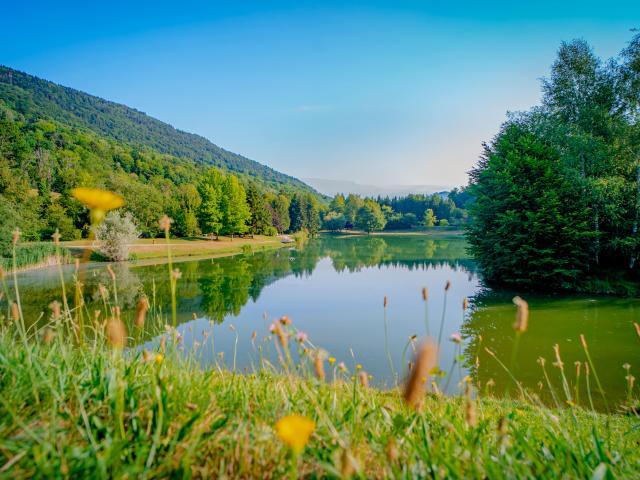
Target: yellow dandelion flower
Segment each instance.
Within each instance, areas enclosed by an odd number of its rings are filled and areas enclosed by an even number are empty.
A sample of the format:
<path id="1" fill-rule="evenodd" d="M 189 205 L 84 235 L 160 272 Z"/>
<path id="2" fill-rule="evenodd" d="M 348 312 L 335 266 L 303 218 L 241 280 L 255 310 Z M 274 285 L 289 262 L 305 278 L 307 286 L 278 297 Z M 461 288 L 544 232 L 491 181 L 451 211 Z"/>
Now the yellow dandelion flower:
<path id="1" fill-rule="evenodd" d="M 362 365 L 361 364 L 357 364 L 356 367 L 357 371 L 358 370 L 362 369 Z"/>
<path id="2" fill-rule="evenodd" d="M 336 362 L 336 358 L 334 357 L 329 357 L 328 361 L 332 364 Z"/>
<path id="3" fill-rule="evenodd" d="M 278 437 L 297 454 L 301 453 L 308 442 L 311 435 L 315 429 L 315 422 L 304 416 L 294 414 L 283 417 L 276 423 L 275 428 Z"/>
<path id="4" fill-rule="evenodd" d="M 155 357 L 155 363 L 157 364 L 161 364 L 163 362 L 163 358 L 164 358 L 162 354 L 157 354 Z"/>
<path id="5" fill-rule="evenodd" d="M 91 188 L 74 188 L 71 192 L 74 197 L 90 209 L 105 212 L 118 208 L 124 205 L 124 200 L 121 196 L 106 190 Z"/>

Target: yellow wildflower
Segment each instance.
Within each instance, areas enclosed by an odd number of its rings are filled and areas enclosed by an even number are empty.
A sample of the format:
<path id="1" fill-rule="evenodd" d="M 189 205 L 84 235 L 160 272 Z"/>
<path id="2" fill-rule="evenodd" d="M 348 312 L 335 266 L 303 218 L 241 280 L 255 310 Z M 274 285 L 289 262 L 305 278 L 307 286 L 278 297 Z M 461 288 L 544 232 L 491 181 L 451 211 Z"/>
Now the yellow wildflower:
<path id="1" fill-rule="evenodd" d="M 124 205 L 124 200 L 121 196 L 106 190 L 91 188 L 81 188 L 72 189 L 72 195 L 89 209 L 105 212 L 118 208 Z"/>
<path id="2" fill-rule="evenodd" d="M 161 364 L 163 362 L 163 358 L 164 358 L 162 354 L 158 354 L 155 356 L 155 360 L 156 364 Z"/>
<path id="3" fill-rule="evenodd" d="M 315 422 L 304 416 L 294 414 L 283 417 L 276 423 L 275 428 L 278 437 L 286 444 L 297 454 L 301 453 L 308 442 L 310 436 L 315 429 Z"/>
<path id="4" fill-rule="evenodd" d="M 362 369 L 362 365 L 361 364 L 357 364 L 356 367 L 357 371 L 358 370 Z"/>
<path id="5" fill-rule="evenodd" d="M 336 358 L 334 357 L 329 357 L 328 361 L 332 364 L 336 362 Z"/>

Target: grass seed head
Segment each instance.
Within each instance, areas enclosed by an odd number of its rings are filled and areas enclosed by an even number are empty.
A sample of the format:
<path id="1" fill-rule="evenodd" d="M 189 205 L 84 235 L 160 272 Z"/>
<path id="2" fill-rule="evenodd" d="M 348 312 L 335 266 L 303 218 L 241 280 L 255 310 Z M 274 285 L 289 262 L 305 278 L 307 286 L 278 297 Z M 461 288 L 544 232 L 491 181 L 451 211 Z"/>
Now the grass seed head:
<path id="1" fill-rule="evenodd" d="M 149 308 L 149 302 L 146 296 L 142 296 L 139 300 L 136 307 L 136 313 L 134 323 L 137 328 L 142 329 L 144 326 L 145 321 L 147 312 Z"/>
<path id="2" fill-rule="evenodd" d="M 450 289 L 451 285 L 451 283 L 448 279 L 445 285 L 445 292 L 446 292 Z"/>
<path id="3" fill-rule="evenodd" d="M 109 263 L 106 268 L 112 281 L 115 281 L 116 279 L 116 275 L 111 265 Z"/>
<path id="4" fill-rule="evenodd" d="M 528 323 L 529 313 L 528 303 L 520 297 L 518 296 L 513 298 L 513 303 L 517 306 L 516 316 L 516 320 L 513 327 L 516 332 L 522 333 L 526 331 L 528 327 Z"/>
<path id="5" fill-rule="evenodd" d="M 161 230 L 165 232 L 165 235 L 168 235 L 171 225 L 173 222 L 173 220 L 165 214 L 160 218 L 159 222 L 159 226 Z"/>
<path id="6" fill-rule="evenodd" d="M 368 388 L 369 386 L 369 377 L 367 373 L 363 370 L 362 370 L 358 372 L 358 377 L 360 384 L 363 388 Z"/>
<path id="7" fill-rule="evenodd" d="M 110 319 L 107 323 L 107 338 L 109 343 L 113 348 L 118 349 L 123 349 L 126 345 L 127 335 L 126 328 L 124 324 L 118 317 Z"/>
<path id="8" fill-rule="evenodd" d="M 428 301 L 428 289 L 427 287 L 423 287 L 422 290 L 422 295 L 423 301 Z"/>
<path id="9" fill-rule="evenodd" d="M 388 300 L 387 296 L 384 296 L 383 303 L 383 308 L 386 308 L 388 305 Z"/>
<path id="10" fill-rule="evenodd" d="M 405 402 L 412 408 L 417 409 L 419 408 L 423 400 L 425 389 L 425 385 L 432 370 L 436 367 L 437 359 L 437 348 L 433 340 L 427 339 L 418 349 L 414 363 L 414 367 L 411 371 L 405 384 L 404 397 Z"/>
<path id="11" fill-rule="evenodd" d="M 20 312 L 18 304 L 16 302 L 12 302 L 11 307 L 11 317 L 14 322 L 18 322 L 20 319 Z"/>
<path id="12" fill-rule="evenodd" d="M 465 413 L 465 421 L 469 427 L 475 427 L 477 423 L 477 416 L 475 402 L 472 398 L 471 391 L 472 388 L 470 382 L 466 382 L 466 386 Z"/>
<path id="13" fill-rule="evenodd" d="M 556 361 L 553 365 L 559 368 L 559 369 L 563 369 L 564 364 L 561 359 L 560 352 L 559 344 L 555 344 L 553 348 L 556 359 Z"/>
<path id="14" fill-rule="evenodd" d="M 318 351 L 315 356 L 314 361 L 314 369 L 316 376 L 319 380 L 323 381 L 325 380 L 324 361 L 323 355 L 322 355 L 320 351 Z"/>
<path id="15" fill-rule="evenodd" d="M 281 326 L 274 322 L 274 327 L 273 331 L 277 336 L 282 348 L 286 350 L 288 347 L 288 334 L 281 327 Z"/>
<path id="16" fill-rule="evenodd" d="M 61 317 L 61 306 L 60 302 L 54 300 L 54 301 L 49 304 L 49 308 L 51 309 L 52 313 L 52 318 L 55 320 Z"/>
<path id="17" fill-rule="evenodd" d="M 580 341 L 584 349 L 587 350 L 588 348 L 588 346 L 584 334 L 580 334 Z"/>
<path id="18" fill-rule="evenodd" d="M 48 327 L 44 329 L 42 336 L 42 342 L 46 345 L 50 344 L 54 339 L 55 337 L 55 332 L 50 328 Z"/>
<path id="19" fill-rule="evenodd" d="M 19 228 L 16 228 L 12 233 L 12 243 L 15 247 L 19 241 L 21 234 L 21 232 Z"/>

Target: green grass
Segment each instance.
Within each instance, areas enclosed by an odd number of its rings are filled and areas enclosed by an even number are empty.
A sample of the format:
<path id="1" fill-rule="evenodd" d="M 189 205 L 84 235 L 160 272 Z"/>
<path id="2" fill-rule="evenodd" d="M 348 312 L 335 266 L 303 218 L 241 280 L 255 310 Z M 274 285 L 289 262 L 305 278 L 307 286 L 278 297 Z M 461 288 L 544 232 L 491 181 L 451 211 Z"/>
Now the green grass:
<path id="1" fill-rule="evenodd" d="M 52 263 L 56 257 L 56 247 L 53 242 L 38 242 L 19 245 L 16 248 L 16 265 L 19 270 L 40 265 Z M 13 257 L 0 257 L 0 265 L 5 271 L 9 271 L 13 269 Z M 72 258 L 70 252 L 65 248 L 60 248 L 60 258 L 63 263 L 70 263 Z"/>
<path id="2" fill-rule="evenodd" d="M 428 397 L 420 413 L 405 407 L 397 391 L 382 392 L 351 382 L 348 375 L 336 384 L 321 382 L 303 375 L 285 375 L 266 368 L 248 376 L 228 371 L 203 370 L 171 348 L 161 363 L 145 361 L 139 353 L 117 354 L 103 345 L 73 348 L 71 340 L 60 335 L 49 345 L 22 341 L 5 328 L 0 343 L 0 474 L 11 478 L 58 477 L 206 477 L 278 478 L 287 475 L 293 460 L 274 432 L 275 421 L 291 412 L 314 418 L 317 428 L 299 461 L 299 474 L 336 477 L 343 469 L 343 454 L 346 449 L 355 460 L 355 474 L 363 478 L 379 477 L 516 478 L 606 478 L 607 471 L 617 478 L 638 477 L 640 469 L 637 443 L 640 439 L 637 418 L 600 415 L 577 409 L 553 411 L 527 403 L 483 398 L 477 401 L 478 425 L 471 427 L 465 422 L 463 398 Z"/>
<path id="3" fill-rule="evenodd" d="M 427 395 L 418 411 L 404 404 L 401 388 L 384 391 L 361 385 L 356 365 L 341 370 L 324 360 L 328 380 L 316 379 L 314 360 L 321 352 L 309 342 L 294 343 L 295 326 L 280 327 L 290 340 L 286 349 L 275 334 L 256 344 L 256 364 L 250 373 L 240 373 L 219 363 L 208 369 L 201 368 L 202 346 L 183 353 L 180 337 L 153 300 L 141 330 L 127 319 L 130 345 L 150 335 L 162 335 L 151 353 L 131 347 L 123 351 L 111 346 L 119 337 L 108 325 L 122 326 L 115 294 L 117 277 L 104 289 L 102 309 L 97 317 L 82 303 L 82 278 L 77 279 L 75 292 L 68 292 L 77 308 L 62 306 L 60 315 L 38 323 L 22 317 L 17 292 L 4 282 L 1 289 L 5 300 L 0 315 L 0 478 L 280 478 L 284 477 L 331 478 L 640 478 L 640 423 L 634 409 L 622 414 L 602 414 L 563 402 L 564 408 L 550 409 L 540 404 L 532 393 L 523 391 L 513 400 L 497 399 L 476 390 L 474 398 Z M 296 455 L 278 438 L 273 425 L 287 414 L 303 415 L 315 421 L 315 430 L 301 455 Z M 639 402 L 636 386 L 629 391 L 629 405 Z M 599 382 L 592 367 L 592 385 Z"/>

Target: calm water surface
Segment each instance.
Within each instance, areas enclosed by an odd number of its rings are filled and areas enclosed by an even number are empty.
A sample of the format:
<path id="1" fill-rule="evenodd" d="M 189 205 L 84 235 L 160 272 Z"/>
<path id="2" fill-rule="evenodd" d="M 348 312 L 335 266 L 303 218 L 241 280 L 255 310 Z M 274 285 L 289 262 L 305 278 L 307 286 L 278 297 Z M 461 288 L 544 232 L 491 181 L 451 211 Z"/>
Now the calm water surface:
<path id="1" fill-rule="evenodd" d="M 640 300 L 594 297 L 561 297 L 524 295 L 531 305 L 530 326 L 513 357 L 515 308 L 510 300 L 516 292 L 498 292 L 484 288 L 473 261 L 467 255 L 463 238 L 409 236 L 359 237 L 323 236 L 298 249 L 294 248 L 223 258 L 178 263 L 183 276 L 178 284 L 178 324 L 187 351 L 196 343 L 200 360 L 209 365 L 221 360 L 231 367 L 235 350 L 237 369 L 251 369 L 259 355 L 250 338 L 257 331 L 256 345 L 263 347 L 263 354 L 268 356 L 268 327 L 272 320 L 286 314 L 298 329 L 307 333 L 312 342 L 352 368 L 359 362 L 380 386 L 395 385 L 385 346 L 389 349 L 395 371 L 400 371 L 411 355 L 403 354 L 412 335 L 425 336 L 427 328 L 436 339 L 442 328 L 441 369 L 449 374 L 440 385 L 450 393 L 458 392 L 460 379 L 469 373 L 482 390 L 490 378 L 495 382 L 494 392 L 515 391 L 508 374 L 483 348 L 490 348 L 526 387 L 537 392 L 546 401 L 552 401 L 547 387 L 539 389 L 544 377 L 537 359 L 544 356 L 551 380 L 563 400 L 558 368 L 554 367 L 553 345 L 558 343 L 573 393 L 576 376 L 574 362 L 586 360 L 578 337 L 584 333 L 609 403 L 619 402 L 626 396 L 625 363 L 631 364 L 631 373 L 639 378 L 640 345 L 632 324 L 640 320 Z M 144 266 L 116 265 L 118 300 L 124 307 L 124 317 L 131 319 L 138 296 L 144 291 L 152 298 L 156 309 L 167 315 L 169 296 L 166 265 Z M 50 302 L 61 297 L 57 269 L 21 273 L 19 281 L 27 318 L 37 318 Z M 90 311 L 92 299 L 98 300 L 98 284 L 111 282 L 103 264 L 91 264 L 81 272 Z M 586 399 L 583 368 L 577 398 L 582 404 Z M 65 268 L 68 292 L 73 292 L 71 267 Z M 448 339 L 457 331 L 465 340 L 460 347 Z M 421 293 L 423 287 L 430 289 L 426 310 Z M 384 295 L 389 299 L 386 315 L 387 332 L 385 336 Z M 471 307 L 463 313 L 462 300 L 468 297 Z M 601 396 L 593 391 L 593 401 L 601 408 Z M 149 347 L 158 339 L 150 337 L 143 340 Z M 452 286 L 445 296 L 444 285 L 449 280 Z"/>

